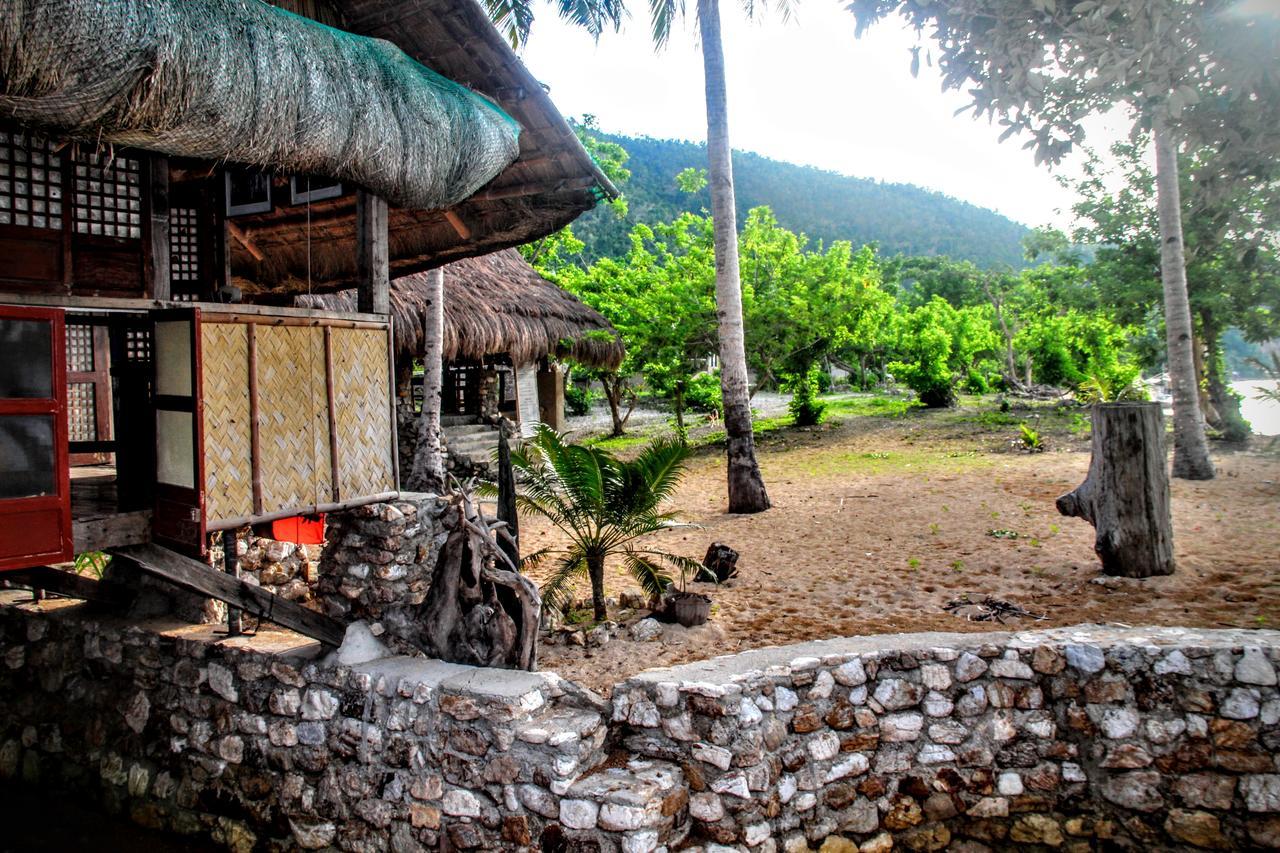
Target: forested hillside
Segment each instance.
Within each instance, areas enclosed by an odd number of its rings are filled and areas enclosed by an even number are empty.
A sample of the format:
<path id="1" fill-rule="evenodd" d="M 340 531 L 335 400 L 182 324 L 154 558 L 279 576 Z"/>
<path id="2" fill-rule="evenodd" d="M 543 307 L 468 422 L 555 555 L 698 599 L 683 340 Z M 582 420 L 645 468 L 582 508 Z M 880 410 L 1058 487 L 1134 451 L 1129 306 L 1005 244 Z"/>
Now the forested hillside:
<path id="1" fill-rule="evenodd" d="M 969 260 L 981 267 L 1025 266 L 1020 241 L 1028 229 L 1000 214 L 919 187 L 844 176 L 810 167 L 781 162 L 752 153 L 734 151 L 734 170 L 740 227 L 751 207 L 770 205 L 782 226 L 824 243 L 847 239 L 856 246 L 878 241 L 882 255 L 942 255 Z M 630 211 L 625 221 L 606 208 L 597 208 L 574 223 L 574 233 L 586 243 L 587 260 L 625 254 L 629 248 L 628 233 L 636 222 L 667 222 L 683 211 L 699 213 L 710 205 L 708 188 L 692 194 L 680 191 L 673 178 L 685 168 L 706 168 L 705 146 L 691 142 L 619 136 L 595 132 L 600 139 L 621 144 L 631 156 L 626 165 L 633 174 L 625 189 Z"/>

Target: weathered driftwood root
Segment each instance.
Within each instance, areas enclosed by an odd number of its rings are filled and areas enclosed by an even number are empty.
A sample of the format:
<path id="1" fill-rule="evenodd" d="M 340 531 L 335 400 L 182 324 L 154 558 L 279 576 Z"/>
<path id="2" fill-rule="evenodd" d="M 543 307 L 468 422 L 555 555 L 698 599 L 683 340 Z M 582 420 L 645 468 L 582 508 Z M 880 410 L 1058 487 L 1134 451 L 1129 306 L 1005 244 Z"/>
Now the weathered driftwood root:
<path id="1" fill-rule="evenodd" d="M 536 645 L 541 603 L 535 584 L 512 568 L 496 538 L 504 532 L 486 522 L 470 499 L 461 491 L 455 493 L 444 520 L 449 533 L 441 548 L 428 594 L 419 612 L 425 652 L 443 660 L 464 664 L 532 670 L 536 665 Z"/>
<path id="2" fill-rule="evenodd" d="M 1163 418 L 1159 403 L 1124 402 L 1095 405 L 1092 414 L 1092 455 L 1088 475 L 1079 488 L 1058 498 L 1055 504 L 1062 515 L 1088 520 L 1096 529 L 1095 549 L 1105 574 L 1132 577 L 1145 577 L 1171 574 L 1174 570 L 1169 482 L 1166 464 Z"/>

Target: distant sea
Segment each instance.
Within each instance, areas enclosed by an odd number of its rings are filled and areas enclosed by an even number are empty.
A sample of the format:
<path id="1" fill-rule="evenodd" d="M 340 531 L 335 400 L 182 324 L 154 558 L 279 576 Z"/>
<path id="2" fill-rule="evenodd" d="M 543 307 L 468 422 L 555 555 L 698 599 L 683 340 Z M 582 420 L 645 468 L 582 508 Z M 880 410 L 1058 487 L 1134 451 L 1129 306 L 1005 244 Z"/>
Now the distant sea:
<path id="1" fill-rule="evenodd" d="M 1274 401 L 1257 399 L 1258 390 L 1264 387 L 1276 388 L 1279 383 L 1275 380 L 1240 380 L 1232 383 L 1232 388 L 1243 396 L 1241 410 L 1245 419 L 1249 421 L 1255 434 L 1273 436 L 1280 435 L 1280 404 Z"/>

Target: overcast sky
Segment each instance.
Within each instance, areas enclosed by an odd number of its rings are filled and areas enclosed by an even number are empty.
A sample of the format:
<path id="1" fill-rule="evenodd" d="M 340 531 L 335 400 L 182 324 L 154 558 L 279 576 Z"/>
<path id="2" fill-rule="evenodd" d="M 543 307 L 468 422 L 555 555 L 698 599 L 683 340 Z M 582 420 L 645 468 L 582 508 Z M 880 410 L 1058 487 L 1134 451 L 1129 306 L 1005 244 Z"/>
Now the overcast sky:
<path id="1" fill-rule="evenodd" d="M 854 17 L 837 2 L 798 4 L 798 17 L 785 24 L 772 10 L 761 13 L 749 23 L 736 3 L 722 3 L 728 86 L 731 142 L 735 148 L 850 175 L 920 185 L 999 212 L 1027 225 L 1069 225 L 1071 194 L 1058 185 L 1048 167 L 1036 167 L 1018 136 L 997 144 L 1000 128 L 956 111 L 968 102 L 963 92 L 941 92 L 938 72 L 923 65 L 918 79 L 911 77 L 909 48 L 917 43 L 915 34 L 895 20 L 880 23 L 859 39 L 854 38 Z M 704 141 L 705 137 L 702 60 L 691 25 L 674 33 L 669 47 L 657 54 L 652 47 L 642 4 L 632 2 L 634 17 L 620 34 L 607 34 L 596 45 L 587 33 L 559 22 L 550 4 L 541 5 L 523 58 L 535 76 L 550 87 L 552 99 L 566 116 L 594 113 L 604 131 Z M 1096 121 L 1089 142 L 1102 149 L 1121 132 L 1122 121 Z M 1060 170 L 1073 175 L 1079 165 L 1068 161 Z"/>

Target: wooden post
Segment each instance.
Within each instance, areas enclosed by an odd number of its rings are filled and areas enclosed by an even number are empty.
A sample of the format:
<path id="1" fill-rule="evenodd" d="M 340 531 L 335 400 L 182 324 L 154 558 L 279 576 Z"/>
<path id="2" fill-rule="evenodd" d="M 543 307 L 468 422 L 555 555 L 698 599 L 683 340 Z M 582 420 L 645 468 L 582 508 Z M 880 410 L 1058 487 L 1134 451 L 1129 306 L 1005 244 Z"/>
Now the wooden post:
<path id="1" fill-rule="evenodd" d="M 1075 490 L 1058 498 L 1055 504 L 1062 515 L 1087 519 L 1096 529 L 1095 549 L 1105 574 L 1139 578 L 1171 574 L 1174 570 L 1169 482 L 1164 441 L 1164 424 L 1159 402 L 1126 402 L 1095 405 L 1092 412 L 1092 456 L 1086 480 Z"/>
<path id="2" fill-rule="evenodd" d="M 238 568 L 237 534 L 235 529 L 227 529 L 222 532 L 224 567 L 224 572 L 233 578 L 239 579 Z M 228 636 L 239 636 L 242 632 L 242 617 L 241 610 L 227 603 Z"/>
<path id="3" fill-rule="evenodd" d="M 356 218 L 358 311 L 386 316 L 390 313 L 389 287 L 388 207 L 385 200 L 360 188 L 357 192 Z"/>
<path id="4" fill-rule="evenodd" d="M 152 298 L 158 300 L 169 300 L 171 296 L 169 171 L 168 157 L 155 156 L 150 159 L 150 270 L 151 276 L 150 287 Z"/>

